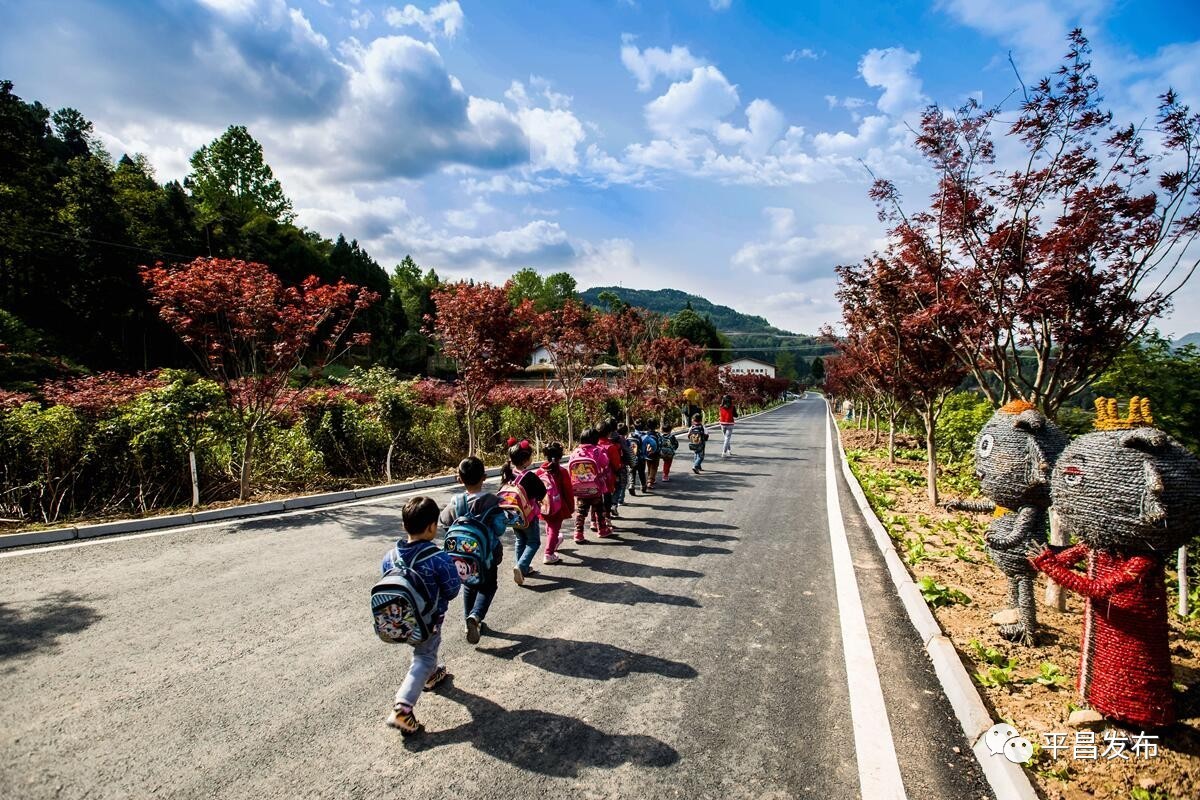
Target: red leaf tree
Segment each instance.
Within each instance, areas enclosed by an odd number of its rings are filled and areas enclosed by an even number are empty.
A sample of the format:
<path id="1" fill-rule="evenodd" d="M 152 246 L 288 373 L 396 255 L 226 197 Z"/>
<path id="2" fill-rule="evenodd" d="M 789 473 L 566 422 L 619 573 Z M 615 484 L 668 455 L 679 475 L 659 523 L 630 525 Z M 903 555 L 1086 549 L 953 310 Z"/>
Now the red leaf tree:
<path id="1" fill-rule="evenodd" d="M 685 402 L 682 394 L 696 374 L 694 365 L 703 359 L 704 349 L 683 338 L 661 336 L 648 342 L 645 348 L 644 360 L 648 370 L 651 389 L 648 404 L 651 412 L 662 422 L 669 418 L 673 420 L 679 418 L 681 406 Z"/>
<path id="2" fill-rule="evenodd" d="M 459 379 L 455 389 L 456 397 L 466 415 L 469 455 L 475 455 L 478 449 L 477 416 L 485 407 L 489 391 L 505 377 L 523 366 L 530 348 L 529 322 L 533 315 L 532 304 L 526 301 L 514 309 L 508 301 L 508 284 L 498 287 L 489 284 L 464 282 L 445 285 L 431 294 L 436 310 L 436 318 L 426 320 L 445 357 L 453 359 Z"/>
<path id="3" fill-rule="evenodd" d="M 297 286 L 286 286 L 266 265 L 233 259 L 198 258 L 185 265 L 171 268 L 160 265 L 142 268 L 142 275 L 160 315 L 196 354 L 203 370 L 226 391 L 243 443 L 239 496 L 244 500 L 249 496 L 252 459 L 257 430 L 278 405 L 297 367 L 307 365 L 309 379 L 352 346 L 368 343 L 368 333 L 347 334 L 354 318 L 378 298 L 377 293 L 341 281 L 330 286 L 311 276 Z"/>
<path id="4" fill-rule="evenodd" d="M 566 407 L 568 441 L 574 442 L 574 407 L 576 398 L 601 355 L 607 350 L 607 343 L 594 323 L 594 313 L 575 300 L 567 300 L 561 307 L 536 315 L 533 321 L 533 330 L 536 343 L 546 348 L 550 355 L 558 383 L 563 393 Z"/>
<path id="5" fill-rule="evenodd" d="M 894 222 L 893 239 L 906 251 L 923 251 L 922 280 L 934 289 L 921 299 L 940 321 L 955 320 L 955 327 L 941 332 L 956 357 L 996 405 L 1021 397 L 1054 416 L 1063 403 L 1082 392 L 1147 325 L 1169 308 L 1172 297 L 1200 264 L 1194 242 L 1200 228 L 1200 119 L 1169 90 L 1162 95 L 1154 128 L 1155 152 L 1148 148 L 1137 125 L 1114 125 L 1112 113 L 1102 108 L 1098 83 L 1090 68 L 1088 40 L 1077 30 L 1072 32 L 1063 66 L 1029 90 L 1017 118 L 1007 130 L 1008 145 L 1022 150 L 1016 168 L 997 169 L 993 131 L 999 112 L 970 102 L 953 115 L 933 106 L 923 114 L 916 145 L 939 178 L 929 210 L 909 215 L 902 210 L 898 190 L 888 181 L 877 181 L 871 191 L 884 219 Z"/>
<path id="6" fill-rule="evenodd" d="M 897 408 L 906 407 L 917 412 L 924 423 L 927 455 L 927 493 L 932 506 L 938 503 L 935 425 L 946 395 L 961 383 L 967 369 L 954 358 L 952 347 L 941 334 L 955 326 L 954 320 L 941 320 L 943 312 L 929 296 L 930 286 L 921 280 L 925 267 L 923 260 L 930 253 L 920 248 L 900 248 L 867 258 L 861 264 L 838 267 L 839 285 L 837 296 L 842 305 L 844 322 L 854 347 L 859 348 L 854 357 L 863 363 L 868 376 L 876 377 L 879 390 L 889 395 L 889 458 L 894 461 L 894 425 Z"/>
<path id="7" fill-rule="evenodd" d="M 600 315 L 596 323 L 597 335 L 602 338 L 608 349 L 616 355 L 622 371 L 618 381 L 622 403 L 626 412 L 626 424 L 630 422 L 630 413 L 639 413 L 646 404 L 652 389 L 651 377 L 645 365 L 645 355 L 650 342 L 660 334 L 661 322 L 644 308 L 626 307 Z"/>

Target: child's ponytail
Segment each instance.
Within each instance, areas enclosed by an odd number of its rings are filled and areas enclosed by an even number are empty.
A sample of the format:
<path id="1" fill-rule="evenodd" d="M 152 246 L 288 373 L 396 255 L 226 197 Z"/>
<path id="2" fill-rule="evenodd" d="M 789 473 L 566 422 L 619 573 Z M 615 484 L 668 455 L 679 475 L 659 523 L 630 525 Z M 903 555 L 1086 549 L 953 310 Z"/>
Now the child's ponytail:
<path id="1" fill-rule="evenodd" d="M 518 441 L 511 437 L 508 441 L 507 461 L 501 470 L 502 483 L 513 483 L 515 479 L 515 469 L 524 467 L 531 461 L 533 454 L 533 448 L 527 440 Z"/>

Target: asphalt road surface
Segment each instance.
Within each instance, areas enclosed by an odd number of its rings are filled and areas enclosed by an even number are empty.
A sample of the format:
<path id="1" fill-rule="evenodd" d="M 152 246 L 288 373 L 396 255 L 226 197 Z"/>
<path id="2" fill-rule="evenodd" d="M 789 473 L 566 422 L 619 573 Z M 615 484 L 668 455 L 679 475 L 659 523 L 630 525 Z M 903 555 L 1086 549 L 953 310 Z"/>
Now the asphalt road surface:
<path id="1" fill-rule="evenodd" d="M 811 397 L 738 424 L 733 458 L 723 460 L 714 434 L 706 473 L 694 477 L 683 451 L 675 478 L 652 497 L 636 497 L 618 522 L 619 538 L 565 547 L 564 562 L 516 587 L 507 568 L 488 622 L 494 631 L 473 648 L 451 624 L 441 654 L 455 678 L 416 707 L 428 731 L 406 740 L 383 723 L 408 662 L 408 648 L 378 642 L 369 625 L 368 595 L 382 554 L 400 530 L 399 509 L 407 496 L 148 536 L 0 554 L 0 798 L 689 798 L 992 797 L 838 470 L 836 484 L 856 585 L 835 587 L 835 546 L 826 503 L 828 424 L 824 401 Z M 855 587 L 873 656 L 843 644 L 843 631 L 853 630 Z M 883 718 L 863 718 L 879 691 L 887 710 Z"/>

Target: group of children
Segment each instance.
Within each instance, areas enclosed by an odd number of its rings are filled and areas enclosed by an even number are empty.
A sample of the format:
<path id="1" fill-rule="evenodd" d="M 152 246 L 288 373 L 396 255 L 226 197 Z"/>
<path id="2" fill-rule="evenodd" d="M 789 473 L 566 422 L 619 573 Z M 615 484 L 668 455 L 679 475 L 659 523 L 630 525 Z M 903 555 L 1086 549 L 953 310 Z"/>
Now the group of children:
<path id="1" fill-rule="evenodd" d="M 462 591 L 466 640 L 478 644 L 495 591 L 503 555 L 502 537 L 506 528 L 514 529 L 515 547 L 512 577 L 518 586 L 537 571 L 532 564 L 541 545 L 541 526 L 547 530 L 542 565 L 558 564 L 563 524 L 573 519 L 575 543 L 586 543 L 585 527 L 601 538 L 608 538 L 628 496 L 653 492 L 660 477 L 666 483 L 681 442 L 669 427 L 660 432 L 657 421 L 635 421 L 633 430 L 611 418 L 581 433 L 578 447 L 567 456 L 561 443 L 553 442 L 542 448 L 543 462 L 534 464 L 534 447 L 527 441 L 510 439 L 497 493 L 484 492 L 485 467 L 481 459 L 471 456 L 460 461 L 456 478 L 463 488 L 442 510 L 427 496 L 408 500 L 401 513 L 408 541 L 398 543 L 383 561 L 384 577 L 371 593 L 376 632 L 385 640 L 413 645 L 413 661 L 386 723 L 407 735 L 423 729 L 412 711 L 422 691 L 432 689 L 449 674 L 437 658 L 448 603 Z M 693 415 L 685 438 L 693 455 L 692 472 L 702 473 L 708 433 L 699 413 Z M 731 417 L 726 432 L 724 455 L 730 454 Z M 442 549 L 432 542 L 439 532 L 445 537 Z"/>

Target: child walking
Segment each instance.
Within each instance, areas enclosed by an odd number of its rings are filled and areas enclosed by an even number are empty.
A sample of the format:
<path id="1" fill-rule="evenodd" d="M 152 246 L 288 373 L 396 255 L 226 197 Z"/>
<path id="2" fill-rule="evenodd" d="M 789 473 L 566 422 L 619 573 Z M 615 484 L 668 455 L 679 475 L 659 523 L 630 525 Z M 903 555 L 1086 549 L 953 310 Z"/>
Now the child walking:
<path id="1" fill-rule="evenodd" d="M 549 565 L 560 563 L 562 558 L 556 554 L 561 540 L 561 527 L 564 521 L 573 517 L 575 513 L 575 504 L 569 472 L 560 465 L 565 451 L 561 443 L 553 442 L 543 448 L 543 454 L 546 460 L 538 470 L 539 477 L 544 481 L 553 481 L 559 498 L 559 508 L 555 511 L 543 505 L 542 518 L 546 525 L 547 540 L 542 563 Z"/>
<path id="2" fill-rule="evenodd" d="M 724 438 L 722 456 L 727 457 L 732 455 L 731 442 L 737 415 L 731 395 L 725 394 L 722 399 L 719 408 L 719 420 Z"/>
<path id="3" fill-rule="evenodd" d="M 386 722 L 406 735 L 419 732 L 423 726 L 414 715 L 414 708 L 423 691 L 434 688 L 449 675 L 445 665 L 437 663 L 441 639 L 441 629 L 449 602 L 457 596 L 461 583 L 453 561 L 433 542 L 438 530 L 439 508 L 432 498 L 420 496 L 407 501 L 402 511 L 402 520 L 407 536 L 405 544 L 397 543 L 400 559 L 419 576 L 427 588 L 436 591 L 432 636 L 413 648 L 412 662 L 406 676 L 395 697 L 393 709 Z"/>
<path id="4" fill-rule="evenodd" d="M 465 491 L 456 495 L 442 511 L 439 520 L 439 528 L 443 534 L 460 518 L 470 518 L 478 522 L 491 539 L 491 562 L 481 567 L 476 583 L 463 582 L 463 606 L 466 637 L 469 644 L 477 644 L 489 609 L 498 587 L 498 570 L 503 558 L 503 546 L 502 539 L 507 523 L 496 495 L 483 490 L 486 473 L 484 461 L 474 456 L 463 459 L 458 465 L 457 479 Z"/>
<path id="5" fill-rule="evenodd" d="M 640 483 L 642 492 L 646 493 L 646 465 L 644 445 L 642 439 L 644 432 L 644 422 L 638 418 L 634 423 L 634 431 L 629 437 L 628 441 L 632 451 L 633 459 L 632 471 L 629 492 L 631 496 L 636 496 L 635 485 Z"/>
<path id="6" fill-rule="evenodd" d="M 658 421 L 651 420 L 645 423 L 646 430 L 642 437 L 644 451 L 646 455 L 646 466 L 647 482 L 645 487 L 646 491 L 653 491 L 657 480 L 662 448 L 662 439 L 658 431 Z"/>
<path id="7" fill-rule="evenodd" d="M 539 507 L 547 492 L 541 480 L 530 468 L 534 450 L 527 440 L 518 441 L 509 439 L 508 462 L 502 467 L 501 474 L 502 483 L 517 485 L 524 491 L 532 506 L 532 517 L 524 528 L 513 526 L 515 537 L 515 564 L 513 570 L 514 583 L 523 585 L 525 577 L 537 573 L 532 567 L 532 561 L 540 547 L 540 532 Z"/>
<path id="8" fill-rule="evenodd" d="M 621 445 L 614 438 L 616 434 L 617 423 L 615 419 L 609 417 L 600 427 L 601 438 L 598 444 L 604 449 L 609 463 L 609 470 L 608 491 L 605 497 L 605 505 L 606 511 L 611 519 L 619 516 L 616 499 L 620 476 L 620 467 L 622 455 Z"/>
<path id="9" fill-rule="evenodd" d="M 608 471 L 607 454 L 598 444 L 600 437 L 598 431 L 590 427 L 581 434 L 580 443 L 570 462 L 573 484 L 576 494 L 576 508 L 574 542 L 585 543 L 584 525 L 590 515 L 600 538 L 607 538 L 612 532 L 605 506 L 604 495 L 606 476 Z M 591 483 L 580 480 L 580 476 L 593 470 L 594 464 L 594 478 Z"/>
<path id="10" fill-rule="evenodd" d="M 706 446 L 709 436 L 702 422 L 703 418 L 701 414 L 697 413 L 692 416 L 692 427 L 688 430 L 689 448 L 694 454 L 693 463 L 693 472 L 699 474 L 702 470 Z"/>
<path id="11" fill-rule="evenodd" d="M 674 458 L 679 448 L 679 441 L 669 426 L 661 438 L 661 451 L 663 482 L 669 482 L 669 477 Z"/>
<path id="12" fill-rule="evenodd" d="M 628 427 L 623 423 L 619 423 L 613 438 L 620 446 L 621 454 L 617 488 L 614 497 L 614 510 L 626 503 L 626 491 L 630 490 L 631 470 L 635 459 L 628 437 Z"/>

